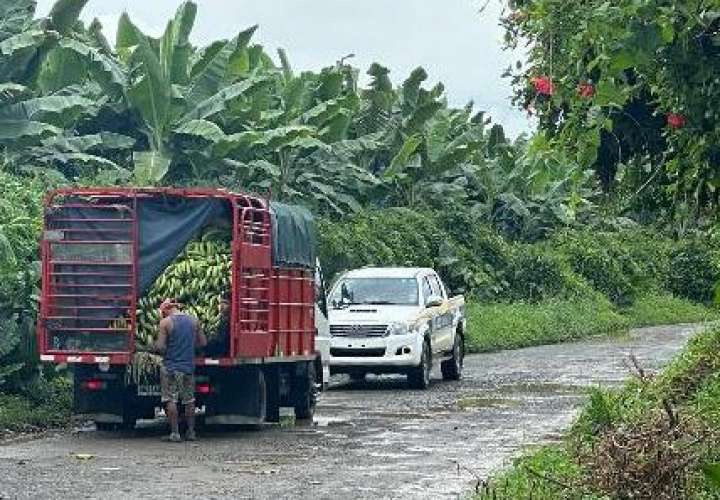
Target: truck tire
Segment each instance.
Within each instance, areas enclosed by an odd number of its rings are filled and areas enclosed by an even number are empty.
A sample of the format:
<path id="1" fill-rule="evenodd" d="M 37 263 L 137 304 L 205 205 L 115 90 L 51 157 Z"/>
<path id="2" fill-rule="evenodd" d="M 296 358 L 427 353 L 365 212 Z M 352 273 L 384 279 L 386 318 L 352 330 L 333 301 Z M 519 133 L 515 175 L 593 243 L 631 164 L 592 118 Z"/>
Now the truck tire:
<path id="1" fill-rule="evenodd" d="M 117 428 L 119 424 L 115 423 L 103 422 L 94 421 L 97 431 L 108 432 L 115 431 Z"/>
<path id="2" fill-rule="evenodd" d="M 307 367 L 306 374 L 297 378 L 297 384 L 295 388 L 294 404 L 296 420 L 309 420 L 313 418 L 316 403 L 315 380 L 316 382 L 315 368 L 313 363 L 308 363 Z"/>
<path id="3" fill-rule="evenodd" d="M 425 390 L 429 386 L 430 380 L 430 374 L 432 366 L 432 355 L 429 343 L 430 342 L 424 341 L 420 364 L 408 373 L 408 381 L 411 388 Z"/>
<path id="4" fill-rule="evenodd" d="M 134 430 L 136 425 L 137 419 L 133 416 L 125 416 L 124 415 L 122 424 L 119 424 L 121 429 L 122 430 L 126 431 L 130 431 Z"/>
<path id="5" fill-rule="evenodd" d="M 443 380 L 460 380 L 462 376 L 462 372 L 464 360 L 464 344 L 462 336 L 458 331 L 456 334 L 451 358 L 441 363 L 441 369 Z"/>

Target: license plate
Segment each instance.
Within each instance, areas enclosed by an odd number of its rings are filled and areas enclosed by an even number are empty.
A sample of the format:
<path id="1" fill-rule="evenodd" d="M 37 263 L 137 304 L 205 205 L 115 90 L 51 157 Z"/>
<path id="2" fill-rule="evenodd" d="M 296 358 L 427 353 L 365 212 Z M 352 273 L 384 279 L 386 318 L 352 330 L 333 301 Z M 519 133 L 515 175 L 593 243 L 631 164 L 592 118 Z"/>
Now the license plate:
<path id="1" fill-rule="evenodd" d="M 159 385 L 148 385 L 144 384 L 142 385 L 138 385 L 137 390 L 137 396 L 161 396 L 161 390 Z"/>

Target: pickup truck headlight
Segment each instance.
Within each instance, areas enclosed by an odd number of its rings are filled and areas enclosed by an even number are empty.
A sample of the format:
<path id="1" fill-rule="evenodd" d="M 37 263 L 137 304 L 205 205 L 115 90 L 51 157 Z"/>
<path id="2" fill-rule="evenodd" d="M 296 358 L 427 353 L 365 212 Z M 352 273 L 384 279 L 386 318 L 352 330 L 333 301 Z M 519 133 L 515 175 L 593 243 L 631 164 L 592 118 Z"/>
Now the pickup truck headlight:
<path id="1" fill-rule="evenodd" d="M 411 332 L 407 324 L 398 322 L 399 323 L 393 323 L 389 325 L 388 330 L 388 335 L 406 335 Z"/>

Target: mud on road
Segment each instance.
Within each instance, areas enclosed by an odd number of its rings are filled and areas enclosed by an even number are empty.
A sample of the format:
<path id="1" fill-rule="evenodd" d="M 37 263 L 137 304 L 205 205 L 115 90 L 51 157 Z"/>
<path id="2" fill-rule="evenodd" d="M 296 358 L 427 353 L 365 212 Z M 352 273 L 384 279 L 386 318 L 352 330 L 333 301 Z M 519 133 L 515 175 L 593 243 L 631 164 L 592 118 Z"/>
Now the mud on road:
<path id="1" fill-rule="evenodd" d="M 641 329 L 622 339 L 607 339 L 470 356 L 466 359 L 465 376 L 461 382 L 442 382 L 436 372 L 429 391 L 409 391 L 403 378 L 382 377 L 355 384 L 339 377 L 322 397 L 314 423 L 295 427 L 233 432 L 206 431 L 197 443 L 169 444 L 158 441 L 165 428 L 155 423 L 126 434 L 98 432 L 91 428 L 21 443 L 0 445 L 0 498 L 151 498 L 155 497 L 252 498 L 465 498 L 477 477 L 484 477 L 505 465 L 527 445 L 555 439 L 571 422 L 590 384 L 618 384 L 628 375 L 627 356 L 633 353 L 645 368 L 658 368 L 682 347 L 696 327 L 677 326 Z"/>

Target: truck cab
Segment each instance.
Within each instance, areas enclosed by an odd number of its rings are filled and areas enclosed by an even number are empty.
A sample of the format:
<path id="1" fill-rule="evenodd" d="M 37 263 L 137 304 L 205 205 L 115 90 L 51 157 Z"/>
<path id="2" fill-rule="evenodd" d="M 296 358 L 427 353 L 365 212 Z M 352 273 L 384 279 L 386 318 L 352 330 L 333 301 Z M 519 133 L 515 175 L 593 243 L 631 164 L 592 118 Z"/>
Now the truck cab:
<path id="1" fill-rule="evenodd" d="M 464 300 L 463 296 L 449 297 L 446 288 L 437 273 L 430 268 L 391 268 L 363 268 L 344 273 L 336 281 L 329 295 L 330 349 L 329 361 L 331 373 L 345 373 L 355 380 L 363 379 L 367 373 L 398 373 L 407 375 L 412 387 L 423 389 L 429 385 L 431 368 L 435 362 L 440 362 L 443 379 L 456 380 L 461 377 L 464 352 L 464 333 L 465 329 Z"/>

